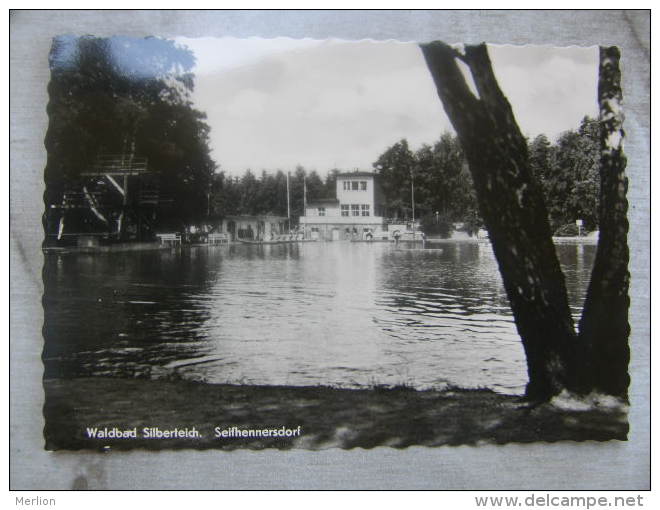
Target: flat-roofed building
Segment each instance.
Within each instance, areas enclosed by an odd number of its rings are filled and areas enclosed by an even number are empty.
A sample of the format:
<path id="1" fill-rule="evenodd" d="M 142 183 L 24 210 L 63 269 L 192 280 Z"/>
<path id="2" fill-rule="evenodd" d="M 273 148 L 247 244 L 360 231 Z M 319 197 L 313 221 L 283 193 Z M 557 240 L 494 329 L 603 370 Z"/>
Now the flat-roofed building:
<path id="1" fill-rule="evenodd" d="M 234 215 L 225 217 L 217 226 L 216 233 L 226 233 L 230 241 L 244 240 L 267 241 L 273 240 L 287 234 L 287 216 L 263 215 Z"/>
<path id="2" fill-rule="evenodd" d="M 330 240 L 365 239 L 370 236 L 375 239 L 382 237 L 383 225 L 383 218 L 380 214 L 379 199 L 380 195 L 375 174 L 369 172 L 357 171 L 338 174 L 336 185 L 336 198 L 330 199 L 318 199 L 312 198 L 308 201 L 305 211 L 305 216 L 301 217 L 299 223 L 304 230 L 306 239 Z"/>

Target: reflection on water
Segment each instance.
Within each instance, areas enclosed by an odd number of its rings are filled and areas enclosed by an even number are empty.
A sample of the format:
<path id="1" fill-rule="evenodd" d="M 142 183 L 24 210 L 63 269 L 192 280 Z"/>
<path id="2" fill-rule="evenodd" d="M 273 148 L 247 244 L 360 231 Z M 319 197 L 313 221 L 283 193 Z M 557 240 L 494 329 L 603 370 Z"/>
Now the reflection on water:
<path id="1" fill-rule="evenodd" d="M 47 254 L 44 275 L 45 344 L 44 359 L 47 377 L 98 375 L 157 377 L 173 376 L 208 381 L 252 384 L 331 385 L 347 387 L 406 384 L 421 388 L 452 384 L 468 387 L 487 387 L 504 392 L 522 392 L 526 381 L 524 355 L 489 243 L 445 243 L 440 250 L 397 250 L 392 245 L 336 242 L 261 246 L 247 245 L 186 248 L 180 250 L 87 255 L 81 254 Z M 573 313 L 579 314 L 595 253 L 595 245 L 559 245 L 558 252 L 567 280 Z"/>

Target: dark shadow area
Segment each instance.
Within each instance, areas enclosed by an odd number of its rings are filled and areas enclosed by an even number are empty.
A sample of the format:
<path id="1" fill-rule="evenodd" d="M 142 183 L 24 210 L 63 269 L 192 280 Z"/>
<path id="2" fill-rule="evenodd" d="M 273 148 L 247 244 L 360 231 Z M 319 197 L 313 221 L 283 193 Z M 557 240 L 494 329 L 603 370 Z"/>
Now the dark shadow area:
<path id="1" fill-rule="evenodd" d="M 521 404 L 519 397 L 498 394 L 488 390 L 469 390 L 457 389 L 418 391 L 408 388 L 338 389 L 320 386 L 308 387 L 213 385 L 184 381 L 155 381 L 102 378 L 45 380 L 46 448 L 50 450 L 98 449 L 102 450 L 212 448 L 231 450 L 239 448 L 315 449 L 389 446 L 399 448 L 415 445 L 432 446 L 496 443 L 574 440 L 626 440 L 628 429 L 626 414 L 622 409 L 593 406 L 586 411 L 561 409 L 550 404 L 532 407 Z M 300 437 L 215 438 L 215 426 L 223 430 L 234 426 L 239 429 L 302 428 Z M 141 436 L 144 427 L 158 427 L 162 430 L 197 428 L 200 438 L 148 439 Z M 129 429 L 137 429 L 137 439 L 96 439 L 87 437 L 87 427 Z"/>

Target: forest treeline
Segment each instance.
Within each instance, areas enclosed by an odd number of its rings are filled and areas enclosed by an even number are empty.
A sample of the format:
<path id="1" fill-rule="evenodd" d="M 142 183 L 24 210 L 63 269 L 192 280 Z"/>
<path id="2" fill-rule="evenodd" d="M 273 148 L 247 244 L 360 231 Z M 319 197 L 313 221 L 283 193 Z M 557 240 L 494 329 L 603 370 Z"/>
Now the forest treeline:
<path id="1" fill-rule="evenodd" d="M 410 219 L 412 215 L 412 191 L 414 183 L 415 216 L 432 230 L 434 224 L 447 225 L 457 222 L 464 222 L 468 231 L 474 231 L 482 226 L 471 177 L 459 141 L 455 135 L 446 132 L 432 145 L 425 144 L 413 152 L 405 138 L 385 149 L 373 164 L 372 170 L 377 176 L 381 191 L 381 213 L 388 218 Z M 599 180 L 598 167 L 598 121 L 585 116 L 577 129 L 563 132 L 553 144 L 544 134 L 528 141 L 530 165 L 543 191 L 553 232 L 574 224 L 577 219 L 583 220 L 585 230 L 597 229 Z M 266 214 L 287 215 L 286 189 L 287 172 L 289 177 L 291 215 L 294 220 L 303 214 L 303 189 L 306 184 L 308 201 L 318 198 L 335 198 L 336 173 L 346 170 L 333 169 L 322 179 L 316 171 L 299 166 L 293 171 L 262 172 L 257 176 L 249 169 L 241 176 L 231 176 L 222 171 L 214 176 L 211 197 L 211 216 L 218 217 L 233 214 Z"/>
<path id="2" fill-rule="evenodd" d="M 242 176 L 218 167 L 210 155 L 208 127 L 204 113 L 195 109 L 192 100 L 195 58 L 191 51 L 171 41 L 155 38 L 138 39 L 126 37 L 103 38 L 65 36 L 54 39 L 50 57 L 51 75 L 48 110 L 50 121 L 45 143 L 48 151 L 45 203 L 47 209 L 62 202 L 64 190 L 92 165 L 98 154 L 130 152 L 147 158 L 150 170 L 157 174 L 160 201 L 155 225 L 175 228 L 238 214 L 287 214 L 287 173 L 289 177 L 289 207 L 293 225 L 304 212 L 304 186 L 308 201 L 319 198 L 335 198 L 336 173 L 353 169 L 334 169 L 324 176 L 303 167 L 270 171 L 244 171 Z M 389 218 L 410 219 L 412 215 L 412 190 L 414 186 L 415 214 L 426 228 L 450 227 L 454 222 L 464 222 L 470 232 L 481 226 L 473 185 L 463 152 L 456 136 L 446 132 L 434 143 L 412 150 L 405 138 L 385 149 L 370 169 L 377 175 L 381 191 L 381 214 Z M 544 134 L 528 141 L 530 165 L 543 190 L 553 232 L 582 218 L 586 230 L 597 229 L 598 193 L 598 121 L 585 117 L 577 128 L 563 133 L 552 143 Z"/>

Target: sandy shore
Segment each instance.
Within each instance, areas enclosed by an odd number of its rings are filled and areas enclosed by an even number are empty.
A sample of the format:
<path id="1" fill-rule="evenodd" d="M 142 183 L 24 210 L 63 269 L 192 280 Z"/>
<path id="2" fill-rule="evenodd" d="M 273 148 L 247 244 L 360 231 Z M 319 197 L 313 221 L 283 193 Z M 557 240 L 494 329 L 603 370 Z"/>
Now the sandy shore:
<path id="1" fill-rule="evenodd" d="M 625 440 L 628 430 L 626 415 L 621 409 L 560 410 L 550 404 L 529 408 L 516 396 L 498 394 L 487 390 L 469 390 L 419 391 L 407 388 L 340 389 L 325 387 L 294 387 L 219 385 L 182 381 L 156 381 L 136 379 L 81 378 L 64 380 L 44 380 L 46 403 L 44 407 L 46 448 L 51 450 L 68 449 L 197 448 L 235 449 L 240 448 L 304 448 L 311 449 L 389 446 L 398 448 L 414 445 L 438 446 L 443 445 L 571 440 Z M 289 437 L 215 437 L 216 430 L 275 430 L 300 428 L 300 435 Z M 151 439 L 143 437 L 143 428 L 155 428 L 162 430 L 197 430 L 198 437 Z M 90 438 L 86 428 L 138 431 L 136 438 Z"/>

